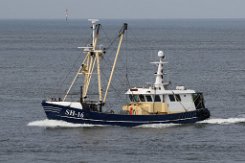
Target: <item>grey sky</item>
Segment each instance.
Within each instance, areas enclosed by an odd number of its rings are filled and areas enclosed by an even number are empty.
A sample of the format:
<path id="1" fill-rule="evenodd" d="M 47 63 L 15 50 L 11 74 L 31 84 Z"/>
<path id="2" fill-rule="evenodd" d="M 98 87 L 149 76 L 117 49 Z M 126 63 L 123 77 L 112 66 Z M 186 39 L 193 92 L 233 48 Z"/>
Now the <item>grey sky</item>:
<path id="1" fill-rule="evenodd" d="M 120 18 L 124 19 L 129 18 L 155 18 L 153 19 L 162 18 L 245 18 L 245 0 L 0 0 L 0 19 L 30 19 L 51 18 L 49 19 L 57 18 L 61 18 L 61 19 L 65 17 L 65 9 L 67 8 L 69 11 L 69 17 L 72 18 Z"/>

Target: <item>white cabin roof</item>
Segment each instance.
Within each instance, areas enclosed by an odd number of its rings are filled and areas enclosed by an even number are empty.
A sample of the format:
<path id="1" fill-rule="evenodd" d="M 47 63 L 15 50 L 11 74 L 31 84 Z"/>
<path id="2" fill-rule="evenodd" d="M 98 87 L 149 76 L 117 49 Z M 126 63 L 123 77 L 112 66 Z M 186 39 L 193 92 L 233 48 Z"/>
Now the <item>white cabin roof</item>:
<path id="1" fill-rule="evenodd" d="M 128 90 L 125 94 L 160 94 L 158 95 L 165 94 L 188 94 L 197 93 L 193 90 L 188 89 L 182 90 L 169 90 L 161 89 L 159 90 L 158 88 L 154 89 L 152 87 L 146 88 L 138 88 L 134 87 L 136 88 L 132 88 Z"/>

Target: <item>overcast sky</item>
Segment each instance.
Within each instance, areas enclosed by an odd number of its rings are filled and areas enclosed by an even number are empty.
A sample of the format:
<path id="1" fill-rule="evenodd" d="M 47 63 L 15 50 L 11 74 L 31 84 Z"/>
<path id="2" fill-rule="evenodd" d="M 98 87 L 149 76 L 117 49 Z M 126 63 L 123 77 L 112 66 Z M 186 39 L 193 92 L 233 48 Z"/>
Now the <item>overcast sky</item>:
<path id="1" fill-rule="evenodd" d="M 156 19 L 161 18 L 165 19 L 166 18 L 245 18 L 245 0 L 0 0 L 0 19 L 48 19 L 58 18 L 60 19 L 65 18 L 65 10 L 68 8 L 69 18 L 77 18 L 81 19 L 88 18 L 103 18 L 116 19 L 139 18 L 151 18 Z"/>

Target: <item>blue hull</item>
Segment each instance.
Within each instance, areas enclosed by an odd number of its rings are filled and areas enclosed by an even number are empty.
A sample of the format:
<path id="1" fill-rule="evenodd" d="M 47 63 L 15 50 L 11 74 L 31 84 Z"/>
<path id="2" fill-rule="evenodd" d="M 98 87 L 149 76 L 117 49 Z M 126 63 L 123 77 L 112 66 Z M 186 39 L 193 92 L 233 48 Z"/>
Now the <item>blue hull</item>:
<path id="1" fill-rule="evenodd" d="M 118 114 L 106 113 L 102 112 L 84 111 L 87 109 L 78 109 L 67 106 L 63 106 L 47 103 L 43 100 L 42 105 L 43 107 L 48 119 L 53 120 L 60 120 L 72 123 L 80 124 L 84 124 L 107 125 L 112 125 L 132 127 L 140 125 L 151 124 L 177 123 L 178 124 L 193 123 L 204 120 L 210 117 L 210 112 L 205 108 L 194 111 L 179 113 L 174 114 L 158 115 L 136 115 Z"/>

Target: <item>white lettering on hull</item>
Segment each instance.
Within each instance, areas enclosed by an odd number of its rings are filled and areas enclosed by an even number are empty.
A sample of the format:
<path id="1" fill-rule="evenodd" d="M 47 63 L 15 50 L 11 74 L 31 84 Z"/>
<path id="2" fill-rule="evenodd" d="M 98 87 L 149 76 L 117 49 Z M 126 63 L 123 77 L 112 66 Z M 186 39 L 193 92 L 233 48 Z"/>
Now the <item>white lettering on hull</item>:
<path id="1" fill-rule="evenodd" d="M 66 109 L 65 114 L 66 115 L 79 118 L 83 118 L 84 116 L 82 112 L 77 112 L 73 110 Z"/>

